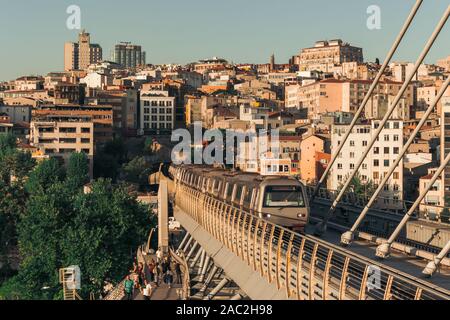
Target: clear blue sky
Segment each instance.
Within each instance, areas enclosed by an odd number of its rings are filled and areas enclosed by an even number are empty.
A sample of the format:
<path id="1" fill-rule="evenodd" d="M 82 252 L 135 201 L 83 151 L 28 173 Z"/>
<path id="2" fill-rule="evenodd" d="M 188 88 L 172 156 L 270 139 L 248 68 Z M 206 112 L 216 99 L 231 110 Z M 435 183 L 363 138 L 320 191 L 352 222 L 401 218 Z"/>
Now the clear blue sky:
<path id="1" fill-rule="evenodd" d="M 377 57 L 383 60 L 415 0 L 210 0 L 31 0 L 0 0 L 0 38 L 2 42 L 0 49 L 0 80 L 6 80 L 29 74 L 42 74 L 63 69 L 63 42 L 76 40 L 77 31 L 66 29 L 66 8 L 72 4 L 80 5 L 82 12 L 82 27 L 91 33 L 92 41 L 103 46 L 104 58 L 109 58 L 111 49 L 117 41 L 130 41 L 145 46 L 148 63 L 185 63 L 208 57 L 219 56 L 235 62 L 251 62 L 260 63 L 268 61 L 270 54 L 275 53 L 278 62 L 285 62 L 302 48 L 311 46 L 316 40 L 338 38 L 364 48 L 365 60 L 372 61 Z M 450 4 L 450 0 L 426 0 L 395 60 L 414 61 L 446 8 Z M 437 59 L 450 55 L 450 25 L 449 21 L 426 62 L 433 62 Z M 373 3 L 381 7 L 382 29 L 371 31 L 366 28 L 366 8 Z"/>

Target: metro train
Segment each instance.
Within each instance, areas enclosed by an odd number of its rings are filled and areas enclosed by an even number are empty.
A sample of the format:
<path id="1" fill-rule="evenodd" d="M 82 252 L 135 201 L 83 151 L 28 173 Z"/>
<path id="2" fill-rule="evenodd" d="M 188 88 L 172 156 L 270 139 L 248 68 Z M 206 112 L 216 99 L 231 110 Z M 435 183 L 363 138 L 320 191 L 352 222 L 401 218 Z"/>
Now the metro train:
<path id="1" fill-rule="evenodd" d="M 169 170 L 169 173 L 176 182 L 194 188 L 219 200 L 224 201 L 231 205 L 242 208 L 262 219 L 287 228 L 303 231 L 309 219 L 310 213 L 310 209 L 305 186 L 299 181 L 293 177 L 271 176 L 263 176 L 256 174 L 237 171 L 233 171 L 202 165 L 172 165 Z"/>

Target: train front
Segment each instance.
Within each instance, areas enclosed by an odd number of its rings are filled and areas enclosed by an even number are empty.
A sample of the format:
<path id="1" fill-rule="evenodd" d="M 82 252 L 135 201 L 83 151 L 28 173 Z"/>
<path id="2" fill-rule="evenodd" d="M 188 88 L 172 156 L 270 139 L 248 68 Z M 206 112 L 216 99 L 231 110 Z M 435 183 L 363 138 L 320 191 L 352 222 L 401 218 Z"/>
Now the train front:
<path id="1" fill-rule="evenodd" d="M 267 178 L 260 186 L 262 196 L 259 200 L 259 213 L 260 217 L 273 223 L 281 226 L 296 230 L 303 231 L 309 219 L 309 208 L 306 190 L 303 184 L 294 179 L 278 178 Z"/>

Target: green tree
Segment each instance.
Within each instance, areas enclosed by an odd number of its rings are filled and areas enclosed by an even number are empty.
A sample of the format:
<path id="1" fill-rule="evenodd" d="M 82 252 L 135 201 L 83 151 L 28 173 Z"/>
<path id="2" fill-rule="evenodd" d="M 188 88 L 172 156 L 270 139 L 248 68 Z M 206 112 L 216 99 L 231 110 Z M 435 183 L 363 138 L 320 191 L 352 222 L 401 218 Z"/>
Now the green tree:
<path id="1" fill-rule="evenodd" d="M 89 161 L 85 153 L 72 153 L 69 159 L 67 167 L 67 173 L 66 178 L 70 184 L 74 188 L 82 188 L 85 184 L 89 182 Z"/>
<path id="2" fill-rule="evenodd" d="M 118 176 L 119 169 L 121 168 L 122 164 L 126 162 L 128 153 L 125 145 L 122 139 L 115 139 L 108 142 L 98 151 L 94 157 L 94 178 L 110 178 L 114 183 Z"/>
<path id="3" fill-rule="evenodd" d="M 125 177 L 125 181 L 138 184 L 141 186 L 148 184 L 148 177 L 152 170 L 152 166 L 149 165 L 145 159 L 145 157 L 136 157 L 128 163 L 124 165 L 122 170 Z"/>
<path id="4" fill-rule="evenodd" d="M 65 173 L 64 169 L 61 165 L 58 160 L 54 158 L 50 158 L 39 163 L 31 173 L 26 183 L 26 188 L 29 193 L 36 193 L 40 191 L 44 191 L 52 185 L 58 182 L 63 180 L 65 177 Z"/>
<path id="5" fill-rule="evenodd" d="M 73 222 L 66 232 L 66 236 L 62 242 L 63 246 L 64 265 L 79 265 L 82 271 L 82 281 L 83 293 L 86 297 L 89 292 L 101 293 L 106 282 L 116 282 L 124 277 L 129 268 L 131 259 L 130 253 L 134 252 L 137 247 L 145 241 L 150 225 L 148 209 L 137 203 L 135 197 L 129 195 L 124 185 L 113 187 L 110 181 L 102 179 L 92 184 L 92 192 L 86 195 L 79 195 L 74 203 L 74 208 L 77 213 Z"/>
<path id="6" fill-rule="evenodd" d="M 27 210 L 18 227 L 20 252 L 23 259 L 16 282 L 21 284 L 20 290 L 12 286 L 4 295 L 8 296 L 22 291 L 21 299 L 61 299 L 61 287 L 58 281 L 58 269 L 72 265 L 79 265 L 82 271 L 82 297 L 88 297 L 91 292 L 101 294 L 106 283 L 116 283 L 122 279 L 127 272 L 132 260 L 132 254 L 145 240 L 151 225 L 148 209 L 138 203 L 135 196 L 129 194 L 125 185 L 113 186 L 110 181 L 102 179 L 94 182 L 90 193 L 75 192 L 71 187 L 69 181 L 56 182 L 45 191 L 41 189 L 31 196 L 27 204 Z"/>
<path id="7" fill-rule="evenodd" d="M 350 191 L 357 196 L 367 196 L 371 195 L 375 192 L 376 188 L 374 184 L 371 180 L 364 181 L 359 173 L 357 173 L 352 179 L 348 189 L 347 190 L 348 193 Z M 342 190 L 343 186 L 343 184 L 342 184 L 338 186 L 338 191 Z M 348 175 L 344 180 L 345 182 L 348 178 Z"/>
<path id="8" fill-rule="evenodd" d="M 16 148 L 16 139 L 11 135 L 6 135 L 0 134 L 0 214 L 0 274 L 11 272 L 7 254 L 17 243 L 17 237 L 16 226 L 21 215 L 24 211 L 27 196 L 24 187 L 24 181 L 29 172 L 35 164 L 34 160 L 31 157 L 30 153 L 22 152 Z"/>

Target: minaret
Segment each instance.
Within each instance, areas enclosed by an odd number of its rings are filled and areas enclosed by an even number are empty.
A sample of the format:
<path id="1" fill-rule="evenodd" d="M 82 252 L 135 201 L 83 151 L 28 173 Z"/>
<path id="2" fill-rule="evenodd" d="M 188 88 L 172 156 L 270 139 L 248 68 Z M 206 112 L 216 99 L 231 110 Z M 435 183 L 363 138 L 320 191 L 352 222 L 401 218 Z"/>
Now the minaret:
<path id="1" fill-rule="evenodd" d="M 275 56 L 273 53 L 270 58 L 270 70 L 271 72 L 275 70 Z"/>

